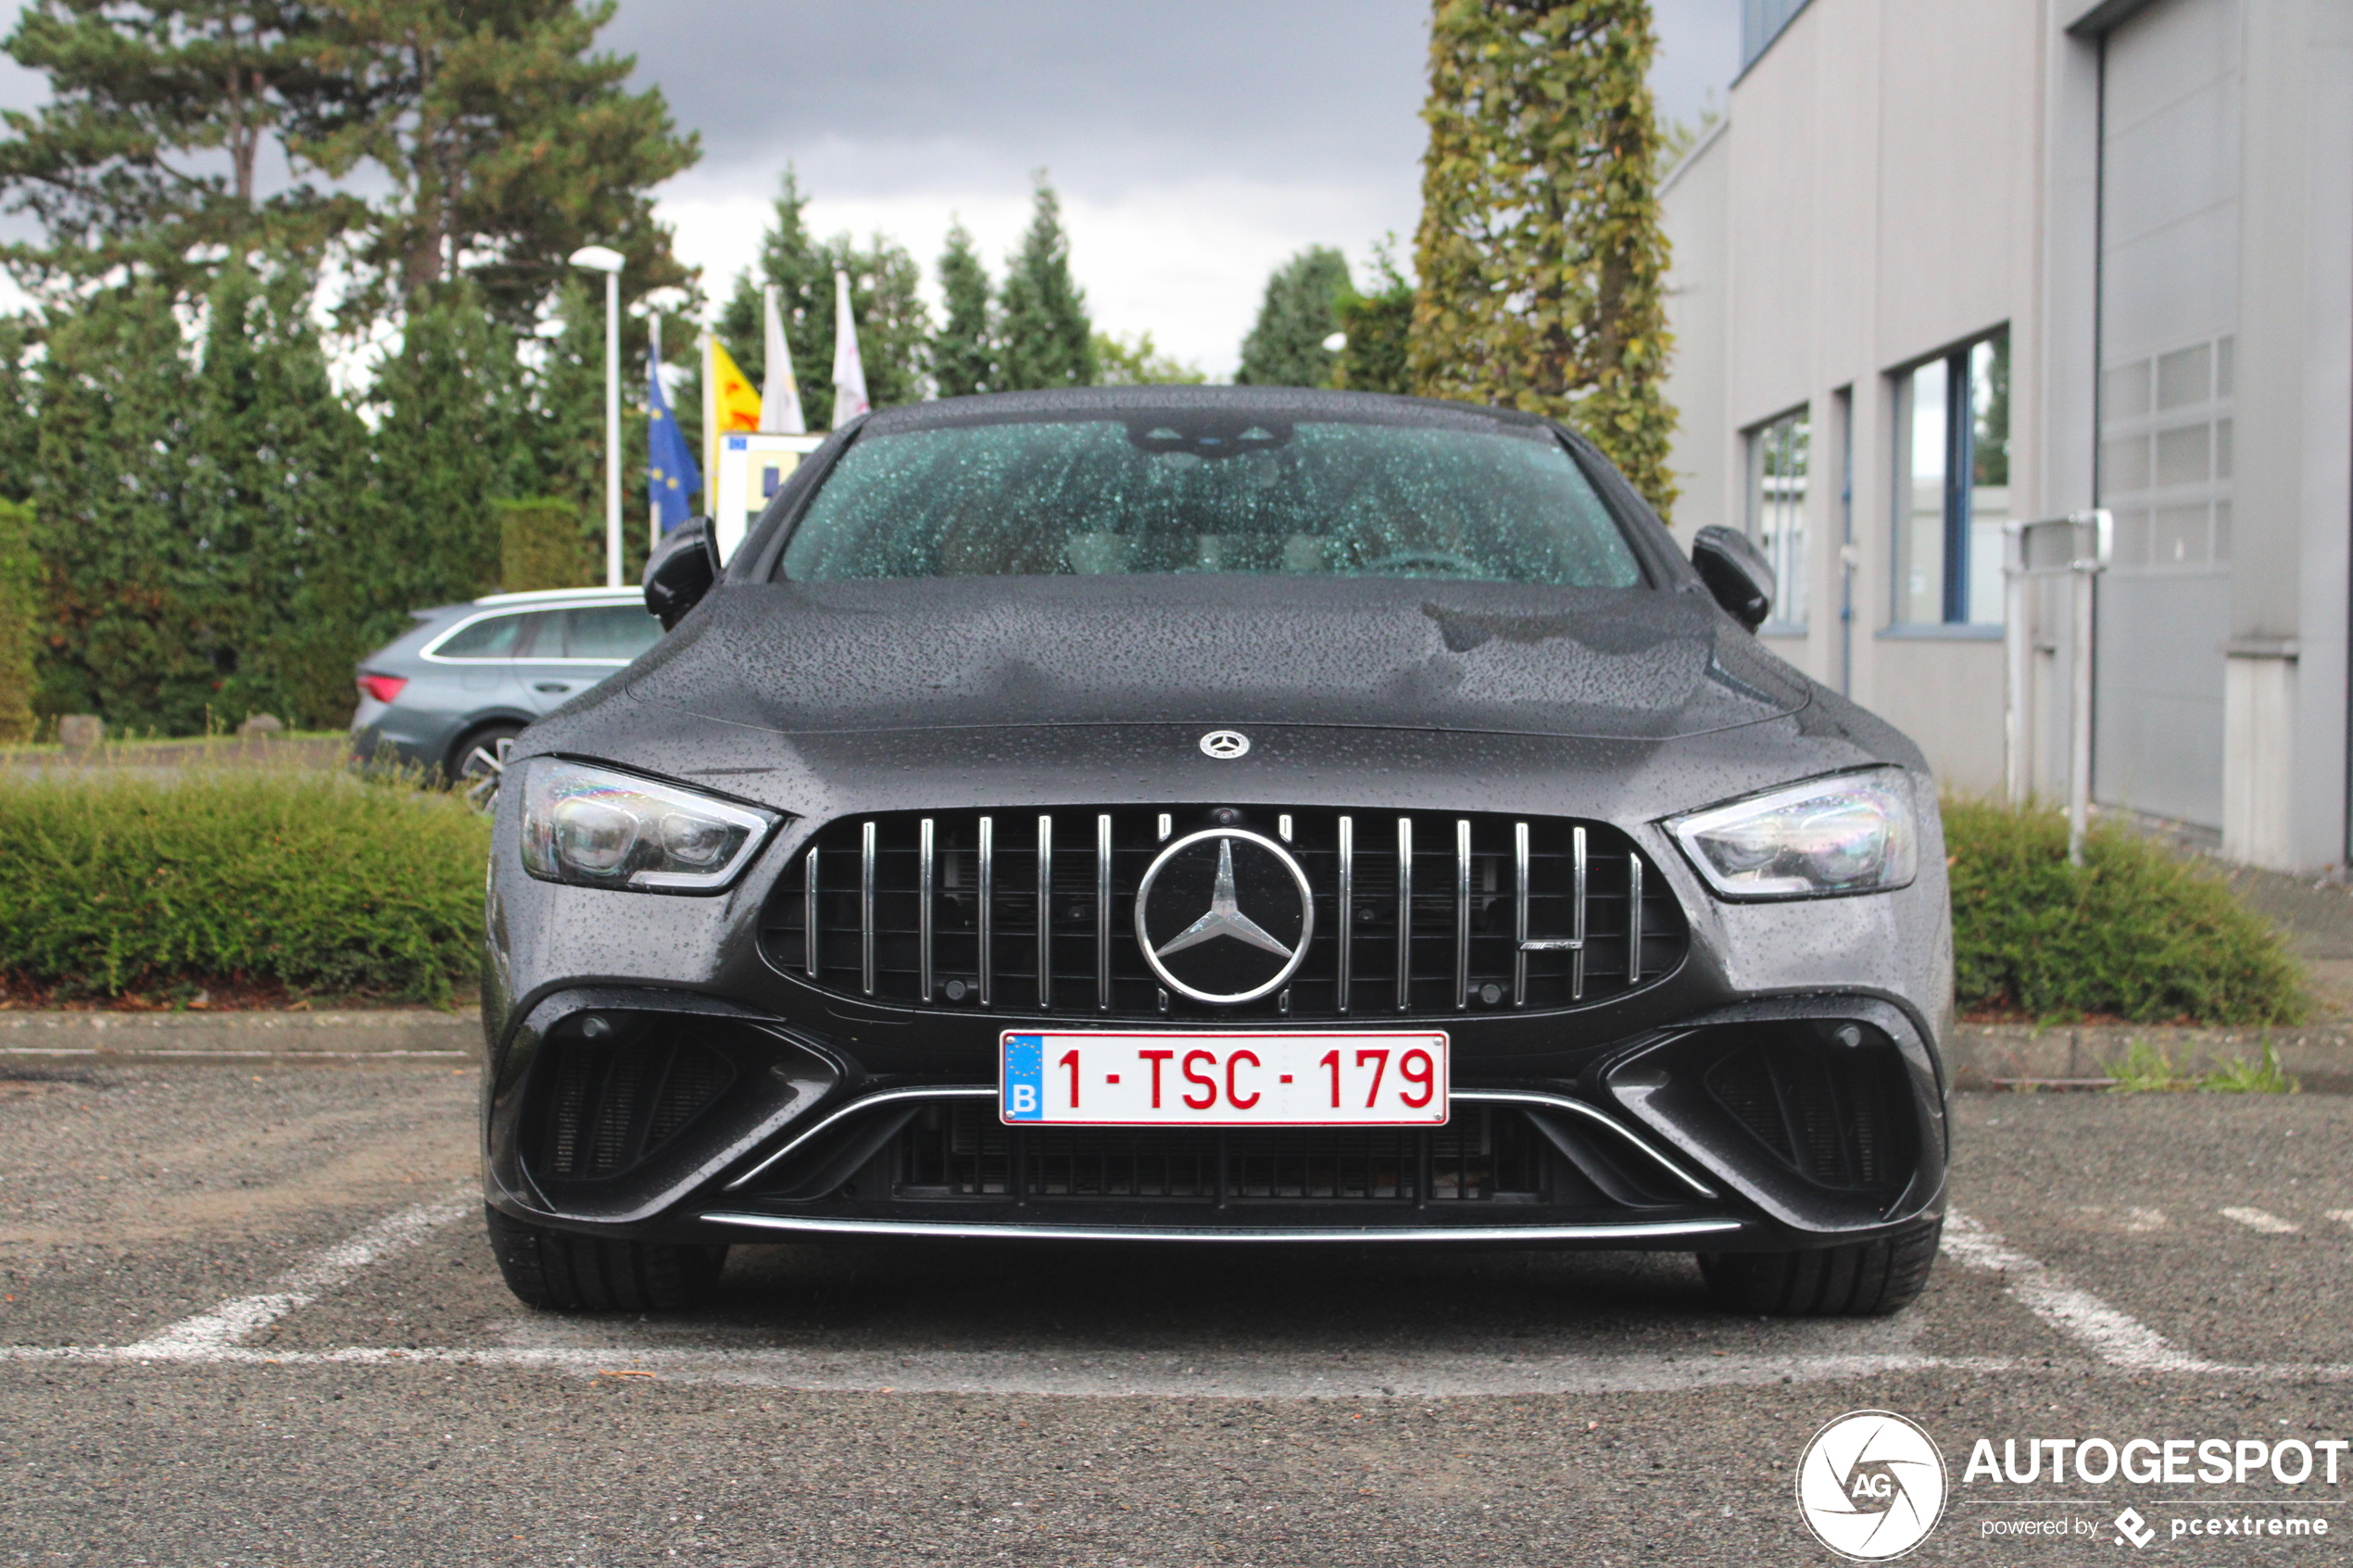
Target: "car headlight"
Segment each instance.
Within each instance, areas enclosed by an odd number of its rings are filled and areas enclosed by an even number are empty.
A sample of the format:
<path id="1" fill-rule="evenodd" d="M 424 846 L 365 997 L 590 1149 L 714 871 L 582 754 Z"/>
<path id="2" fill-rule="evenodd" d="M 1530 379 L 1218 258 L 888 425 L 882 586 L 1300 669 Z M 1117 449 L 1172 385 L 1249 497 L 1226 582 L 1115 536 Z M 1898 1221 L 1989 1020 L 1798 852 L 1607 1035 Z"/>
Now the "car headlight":
<path id="1" fill-rule="evenodd" d="M 543 880 L 598 887 L 669 893 L 716 892 L 728 885 L 755 854 L 781 815 L 601 768 L 546 757 L 531 759 L 523 770 L 522 861 L 530 874 Z"/>
<path id="2" fill-rule="evenodd" d="M 1911 777 L 1899 768 L 1839 774 L 1774 789 L 1739 801 L 1668 820 L 1666 825 L 1715 892 L 1730 898 L 1775 899 L 1825 897 L 1900 888 L 1912 883 L 1918 868 L 1918 834 Z"/>

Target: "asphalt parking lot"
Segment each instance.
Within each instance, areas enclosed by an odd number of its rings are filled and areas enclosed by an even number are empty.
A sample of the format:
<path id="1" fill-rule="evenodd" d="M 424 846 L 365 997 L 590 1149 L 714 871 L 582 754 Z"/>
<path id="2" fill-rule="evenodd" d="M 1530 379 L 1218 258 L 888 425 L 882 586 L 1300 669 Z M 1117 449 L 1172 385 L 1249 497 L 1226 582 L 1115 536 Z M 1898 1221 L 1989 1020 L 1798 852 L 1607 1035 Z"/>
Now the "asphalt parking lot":
<path id="1" fill-rule="evenodd" d="M 1951 1478 L 1944 1519 L 1911 1562 L 2353 1561 L 2353 1457 L 2336 1448 L 2337 1480 L 2285 1484 L 2261 1463 L 2225 1483 L 2012 1482 L 1963 1474 L 1977 1439 L 2195 1439 L 2311 1448 L 2353 1437 L 2353 1099 L 2336 1097 L 1964 1096 L 1957 1110 L 1956 1224 L 1927 1297 L 1893 1321 L 1784 1323 L 1714 1314 L 1682 1256 L 1246 1253 L 762 1248 L 736 1254 L 719 1310 L 680 1319 L 550 1319 L 519 1310 L 497 1280 L 472 1194 L 473 1071 L 441 1060 L 0 1067 L 0 1560 L 41 1564 L 642 1563 L 1504 1564 L 1832 1562 L 1801 1525 L 1791 1479 L 1807 1436 L 1842 1411 L 1876 1407 L 1912 1416 L 1936 1439 Z M 2265 1535 L 2270 1519 L 2328 1522 L 2329 1537 Z M 2257 1533 L 2173 1534 L 2227 1514 Z M 2112 1521 L 2131 1505 L 2148 1545 L 2128 1546 Z"/>

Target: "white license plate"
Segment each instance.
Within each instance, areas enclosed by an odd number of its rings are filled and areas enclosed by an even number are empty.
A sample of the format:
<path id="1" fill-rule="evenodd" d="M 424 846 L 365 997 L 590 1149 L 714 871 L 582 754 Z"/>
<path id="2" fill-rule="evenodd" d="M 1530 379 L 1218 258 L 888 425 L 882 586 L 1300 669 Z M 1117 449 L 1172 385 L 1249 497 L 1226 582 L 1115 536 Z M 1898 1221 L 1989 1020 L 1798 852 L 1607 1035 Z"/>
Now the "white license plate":
<path id="1" fill-rule="evenodd" d="M 1011 1124 L 1251 1126 L 1435 1126 L 1448 1121 L 1449 1040 L 1443 1033 L 1007 1033 L 1000 1037 L 1000 1119 Z"/>

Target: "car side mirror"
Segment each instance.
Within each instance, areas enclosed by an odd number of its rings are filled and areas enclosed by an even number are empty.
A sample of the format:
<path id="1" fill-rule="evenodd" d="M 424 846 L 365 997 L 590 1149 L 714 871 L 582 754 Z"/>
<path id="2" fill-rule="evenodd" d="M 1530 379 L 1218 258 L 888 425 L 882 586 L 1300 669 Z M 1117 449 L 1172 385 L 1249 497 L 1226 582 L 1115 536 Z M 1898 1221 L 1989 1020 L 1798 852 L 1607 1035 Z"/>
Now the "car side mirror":
<path id="1" fill-rule="evenodd" d="M 672 630 L 707 594 L 718 578 L 720 568 L 711 520 L 698 516 L 667 533 L 648 557 L 642 583 L 648 610 L 659 620 L 665 632 Z"/>
<path id="2" fill-rule="evenodd" d="M 1759 549 L 1744 533 L 1719 524 L 1700 529 L 1691 549 L 1692 562 L 1712 596 L 1736 620 L 1752 632 L 1764 622 L 1771 608 L 1777 587 L 1774 571 Z"/>

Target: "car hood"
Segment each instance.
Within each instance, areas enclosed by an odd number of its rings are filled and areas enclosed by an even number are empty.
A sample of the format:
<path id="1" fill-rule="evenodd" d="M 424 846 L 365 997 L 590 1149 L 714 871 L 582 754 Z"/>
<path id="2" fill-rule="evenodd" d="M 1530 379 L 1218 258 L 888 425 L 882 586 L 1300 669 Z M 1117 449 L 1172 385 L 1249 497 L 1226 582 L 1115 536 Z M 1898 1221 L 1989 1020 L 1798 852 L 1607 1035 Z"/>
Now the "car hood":
<path id="1" fill-rule="evenodd" d="M 1760 722 L 1804 708 L 1809 684 L 1734 626 L 1696 590 L 1579 590 L 1401 580 L 1202 577 L 975 578 L 808 584 L 725 584 L 623 679 L 631 696 L 725 722 L 786 733 L 1083 724 L 1315 725 L 1659 740 Z"/>

